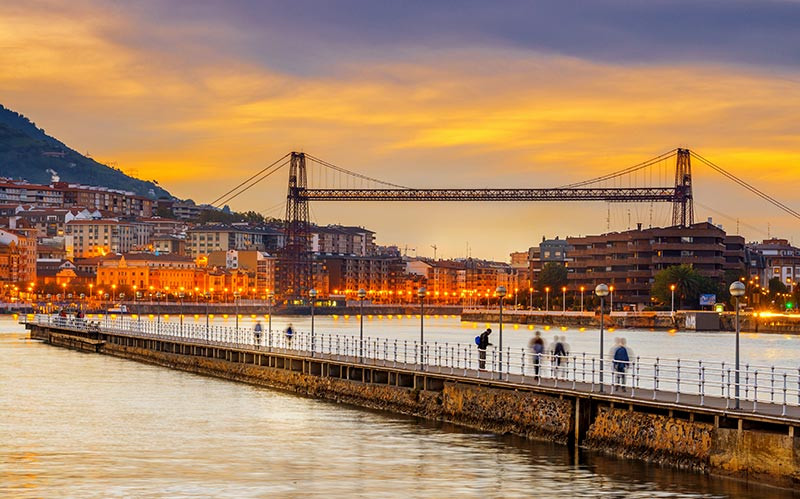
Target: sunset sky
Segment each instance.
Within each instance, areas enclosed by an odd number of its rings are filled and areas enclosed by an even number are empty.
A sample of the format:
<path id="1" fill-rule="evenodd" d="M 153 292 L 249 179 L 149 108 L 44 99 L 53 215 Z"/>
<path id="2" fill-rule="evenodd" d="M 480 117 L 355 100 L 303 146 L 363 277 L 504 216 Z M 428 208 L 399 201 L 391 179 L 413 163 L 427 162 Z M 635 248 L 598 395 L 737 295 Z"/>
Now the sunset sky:
<path id="1" fill-rule="evenodd" d="M 752 1 L 443 1 L 148 1 L 5 1 L 0 15 L 0 103 L 23 114 L 72 147 L 146 179 L 155 179 L 176 196 L 207 203 L 290 150 L 301 150 L 351 170 L 412 187 L 545 187 L 562 185 L 617 170 L 678 147 L 689 147 L 796 209 L 800 209 L 800 1 Z M 454 257 L 464 256 L 468 243 L 473 256 L 502 259 L 547 237 L 592 234 L 607 231 L 608 204 L 457 203 L 313 203 L 313 222 L 364 225 L 376 231 L 379 243 L 413 247 L 421 254 Z M 700 164 L 694 164 L 697 220 L 712 216 L 730 232 L 739 231 L 750 240 L 780 235 L 800 244 L 798 222 Z M 231 208 L 280 216 L 286 191 L 284 171 L 232 202 Z M 666 224 L 669 206 L 612 205 L 610 229 Z"/>

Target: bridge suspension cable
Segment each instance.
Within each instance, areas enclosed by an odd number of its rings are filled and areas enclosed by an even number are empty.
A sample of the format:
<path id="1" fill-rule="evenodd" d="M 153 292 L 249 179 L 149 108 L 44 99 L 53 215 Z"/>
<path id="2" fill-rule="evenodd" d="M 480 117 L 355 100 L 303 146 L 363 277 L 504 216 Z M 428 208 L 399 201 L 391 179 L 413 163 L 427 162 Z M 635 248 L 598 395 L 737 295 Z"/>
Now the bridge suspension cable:
<path id="1" fill-rule="evenodd" d="M 210 203 L 213 206 L 221 207 L 222 206 L 234 199 L 277 171 L 288 163 L 288 159 L 291 153 L 287 153 L 282 157 L 277 160 L 245 180 Z M 253 180 L 262 175 L 263 173 L 264 176 L 253 181 Z M 271 169 L 274 169 L 266 174 L 264 173 Z M 247 187 L 242 187 L 252 181 Z"/>
<path id="2" fill-rule="evenodd" d="M 624 176 L 649 167 L 673 156 L 677 153 L 678 149 L 676 148 L 648 160 L 615 172 L 598 177 L 558 187 L 563 189 L 570 188 L 575 188 L 598 183 Z"/>
<path id="3" fill-rule="evenodd" d="M 343 174 L 389 187 L 401 189 L 411 189 L 409 187 L 384 181 L 355 172 L 333 164 L 309 154 L 305 154 L 305 157 L 313 162 Z"/>
<path id="4" fill-rule="evenodd" d="M 795 218 L 800 219 L 800 212 L 793 209 L 757 188 L 719 166 L 709 160 L 694 152 L 690 152 L 692 156 L 717 172 L 751 192 Z"/>

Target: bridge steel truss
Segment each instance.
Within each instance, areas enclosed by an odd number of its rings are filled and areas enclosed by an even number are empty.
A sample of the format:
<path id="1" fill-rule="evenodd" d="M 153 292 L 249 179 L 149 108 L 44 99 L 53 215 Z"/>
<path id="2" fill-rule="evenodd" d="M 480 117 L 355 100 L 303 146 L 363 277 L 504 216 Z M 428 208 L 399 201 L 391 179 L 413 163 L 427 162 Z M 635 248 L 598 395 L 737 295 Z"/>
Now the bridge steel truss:
<path id="1" fill-rule="evenodd" d="M 676 200 L 675 189 L 670 187 L 646 188 L 559 188 L 545 189 L 509 188 L 453 189 L 309 189 L 297 192 L 301 198 L 308 201 L 458 201 L 462 202 L 477 201 L 597 201 L 620 202 L 672 202 Z"/>
<path id="2" fill-rule="evenodd" d="M 292 152 L 285 225 L 286 244 L 280 254 L 277 276 L 277 294 L 286 300 L 297 304 L 307 302 L 307 293 L 312 287 L 312 274 L 311 239 L 308 203 L 312 201 L 387 201 L 410 202 L 513 202 L 594 201 L 617 202 L 667 202 L 673 204 L 673 225 L 687 226 L 693 224 L 693 202 L 690 153 L 689 149 L 677 149 L 675 185 L 667 187 L 613 187 L 511 188 L 416 189 L 412 188 L 343 189 L 313 189 L 306 186 L 306 157 L 304 153 Z"/>

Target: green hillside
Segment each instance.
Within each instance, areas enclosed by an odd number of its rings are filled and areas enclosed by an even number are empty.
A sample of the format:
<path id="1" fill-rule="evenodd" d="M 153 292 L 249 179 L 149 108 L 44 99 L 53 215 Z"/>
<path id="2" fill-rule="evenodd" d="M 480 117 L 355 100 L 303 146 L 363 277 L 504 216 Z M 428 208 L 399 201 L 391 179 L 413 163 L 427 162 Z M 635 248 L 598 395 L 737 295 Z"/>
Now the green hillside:
<path id="1" fill-rule="evenodd" d="M 99 163 L 90 158 L 82 155 L 46 133 L 27 118 L 0 105 L 0 176 L 4 177 L 24 179 L 34 183 L 50 184 L 53 171 L 59 176 L 61 181 L 100 186 L 130 191 L 152 198 L 171 197 L 169 193 L 152 181 L 145 181 L 128 176 L 119 170 Z"/>

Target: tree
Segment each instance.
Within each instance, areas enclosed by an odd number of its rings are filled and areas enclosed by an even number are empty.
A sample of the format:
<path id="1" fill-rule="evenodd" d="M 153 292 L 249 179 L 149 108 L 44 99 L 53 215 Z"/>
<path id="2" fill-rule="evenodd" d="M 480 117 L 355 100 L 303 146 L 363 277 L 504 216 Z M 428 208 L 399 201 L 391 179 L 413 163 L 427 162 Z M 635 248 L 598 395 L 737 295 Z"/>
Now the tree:
<path id="1" fill-rule="evenodd" d="M 788 289 L 785 284 L 778 277 L 774 277 L 769 280 L 768 285 L 768 289 L 771 296 L 773 297 L 777 294 L 783 293 L 787 293 Z"/>
<path id="2" fill-rule="evenodd" d="M 718 283 L 702 275 L 688 263 L 676 266 L 672 266 L 657 272 L 651 291 L 651 295 L 664 305 L 669 304 L 671 300 L 671 286 L 675 284 L 675 294 L 676 306 L 699 306 L 699 295 L 709 293 L 719 294 L 720 288 Z"/>
<path id="3" fill-rule="evenodd" d="M 567 285 L 568 280 L 567 275 L 567 270 L 565 266 L 561 264 L 553 262 L 547 262 L 543 267 L 539 275 L 537 283 L 540 289 L 542 289 L 547 286 L 554 290 L 559 289 L 563 286 Z"/>

